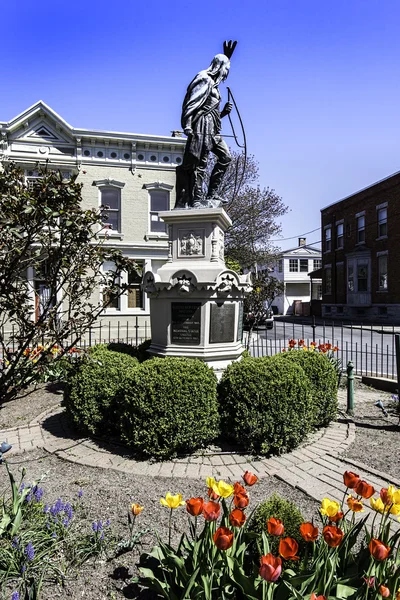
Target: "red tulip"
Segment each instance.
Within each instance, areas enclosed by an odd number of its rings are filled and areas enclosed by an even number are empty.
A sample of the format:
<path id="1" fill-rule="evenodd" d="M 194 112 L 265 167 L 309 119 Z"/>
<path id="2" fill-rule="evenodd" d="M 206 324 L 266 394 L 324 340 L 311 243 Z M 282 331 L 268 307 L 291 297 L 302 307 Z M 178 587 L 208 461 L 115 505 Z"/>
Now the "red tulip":
<path id="1" fill-rule="evenodd" d="M 383 503 L 383 504 L 387 506 L 392 504 L 393 503 L 393 499 L 392 497 L 388 495 L 388 489 L 386 488 L 382 488 L 380 491 L 380 497 Z"/>
<path id="2" fill-rule="evenodd" d="M 233 542 L 234 536 L 233 532 L 229 529 L 225 527 L 221 527 L 214 533 L 213 540 L 218 549 L 223 550 L 227 550 L 232 546 Z"/>
<path id="3" fill-rule="evenodd" d="M 307 522 L 300 525 L 300 533 L 303 539 L 307 542 L 315 542 L 318 537 L 318 528 L 314 527 L 312 523 Z"/>
<path id="4" fill-rule="evenodd" d="M 344 515 L 345 514 L 341 511 L 340 511 L 336 513 L 336 515 L 329 517 L 329 521 L 332 522 L 336 523 L 343 519 Z"/>
<path id="5" fill-rule="evenodd" d="M 282 570 L 282 561 L 280 557 L 276 557 L 270 553 L 264 556 L 261 556 L 260 562 L 261 564 L 259 572 L 260 576 L 264 579 L 269 582 L 276 582 L 280 575 Z"/>
<path id="6" fill-rule="evenodd" d="M 242 510 L 238 509 L 234 509 L 230 514 L 229 518 L 230 524 L 234 527 L 242 527 L 246 520 L 246 516 L 244 512 Z"/>
<path id="7" fill-rule="evenodd" d="M 344 484 L 347 488 L 354 489 L 360 479 L 358 475 L 353 472 L 349 471 L 346 471 L 343 476 L 344 482 Z"/>
<path id="8" fill-rule="evenodd" d="M 247 507 L 249 503 L 249 499 L 247 495 L 248 494 L 242 494 L 242 493 L 234 496 L 234 500 L 233 500 L 235 507 L 240 508 L 242 509 Z"/>
<path id="9" fill-rule="evenodd" d="M 198 497 L 196 498 L 192 498 L 188 500 L 186 500 L 186 506 L 187 512 L 191 515 L 196 517 L 200 515 L 202 513 L 203 509 L 203 505 L 204 503 L 203 498 Z"/>
<path id="10" fill-rule="evenodd" d="M 212 488 L 208 488 L 207 494 L 211 499 L 212 500 L 217 500 L 220 496 L 216 493 L 214 492 Z"/>
<path id="11" fill-rule="evenodd" d="M 290 537 L 286 537 L 281 539 L 279 543 L 279 550 L 278 548 L 279 553 L 284 559 L 291 560 L 299 560 L 299 558 L 296 554 L 298 550 L 298 544 L 296 540 Z"/>
<path id="12" fill-rule="evenodd" d="M 391 548 L 379 540 L 372 538 L 370 542 L 368 547 L 371 555 L 378 561 L 382 561 L 387 559 Z"/>
<path id="13" fill-rule="evenodd" d="M 322 534 L 324 539 L 328 546 L 335 547 L 339 546 L 344 536 L 344 534 L 342 530 L 336 526 L 328 525 L 324 527 Z"/>
<path id="14" fill-rule="evenodd" d="M 202 510 L 204 517 L 206 521 L 213 521 L 217 520 L 220 514 L 221 506 L 220 504 L 213 501 L 210 501 L 203 504 L 203 510 Z"/>
<path id="15" fill-rule="evenodd" d="M 242 477 L 246 484 L 246 485 L 251 486 L 255 484 L 258 480 L 258 478 L 256 475 L 249 471 L 245 471 L 244 475 Z"/>
<path id="16" fill-rule="evenodd" d="M 237 481 L 234 485 L 234 495 L 243 494 L 247 495 L 247 490 L 238 482 Z"/>
<path id="17" fill-rule="evenodd" d="M 387 598 L 390 597 L 390 589 L 382 584 L 381 584 L 378 589 L 378 590 L 380 594 L 383 598 Z"/>
<path id="18" fill-rule="evenodd" d="M 359 480 L 354 488 L 356 493 L 366 499 L 368 499 L 373 495 L 375 491 L 373 487 L 365 481 L 363 480 Z"/>
<path id="19" fill-rule="evenodd" d="M 279 536 L 283 535 L 284 531 L 284 526 L 281 520 L 280 519 L 276 519 L 272 516 L 267 522 L 268 533 L 275 536 Z"/>
<path id="20" fill-rule="evenodd" d="M 310 599 L 311 600 L 326 600 L 326 597 L 323 595 L 318 595 L 318 596 L 314 593 L 312 593 Z"/>

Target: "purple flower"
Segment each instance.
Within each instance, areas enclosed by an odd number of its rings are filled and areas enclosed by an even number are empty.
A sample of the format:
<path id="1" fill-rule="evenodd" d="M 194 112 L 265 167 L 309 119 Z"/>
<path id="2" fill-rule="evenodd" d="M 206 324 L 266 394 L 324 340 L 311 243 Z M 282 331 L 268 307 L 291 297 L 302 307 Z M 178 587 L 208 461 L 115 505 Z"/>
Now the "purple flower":
<path id="1" fill-rule="evenodd" d="M 26 570 L 26 566 L 24 564 L 21 569 L 21 573 L 22 575 L 24 574 Z"/>
<path id="2" fill-rule="evenodd" d="M 100 519 L 97 523 L 97 531 L 102 531 L 103 529 L 103 524 L 101 520 Z"/>
<path id="3" fill-rule="evenodd" d="M 69 521 L 72 519 L 73 515 L 73 509 L 70 503 L 66 503 L 64 507 L 64 511 Z"/>
<path id="4" fill-rule="evenodd" d="M 19 493 L 22 494 L 22 493 L 25 488 L 25 484 L 23 483 L 22 483 L 19 489 Z"/>
<path id="5" fill-rule="evenodd" d="M 83 490 L 81 488 L 78 493 L 78 497 L 79 499 L 82 498 L 83 494 Z"/>
<path id="6" fill-rule="evenodd" d="M 104 539 L 104 531 L 102 531 L 99 539 L 102 540 Z"/>
<path id="7" fill-rule="evenodd" d="M 49 508 L 47 504 L 46 504 L 43 509 L 43 511 L 45 514 L 49 512 Z"/>
<path id="8" fill-rule="evenodd" d="M 98 528 L 98 526 L 97 522 L 93 522 L 92 525 L 92 530 L 95 532 L 97 532 Z"/>
<path id="9" fill-rule="evenodd" d="M 60 497 L 56 502 L 50 509 L 50 513 L 51 513 L 53 517 L 55 516 L 64 509 L 64 505 Z"/>
<path id="10" fill-rule="evenodd" d="M 110 524 L 110 519 L 107 519 L 106 523 L 105 524 L 105 525 L 107 528 Z"/>
<path id="11" fill-rule="evenodd" d="M 25 549 L 25 553 L 29 561 L 33 561 L 35 555 L 34 548 L 31 542 L 29 542 Z"/>
<path id="12" fill-rule="evenodd" d="M 20 600 L 19 592 L 18 591 L 14 591 L 12 595 L 11 600 Z"/>
<path id="13" fill-rule="evenodd" d="M 40 502 L 42 498 L 44 492 L 43 488 L 39 488 L 36 486 L 35 485 L 36 489 L 34 492 L 34 494 L 36 502 Z"/>
<path id="14" fill-rule="evenodd" d="M 17 549 L 19 546 L 19 541 L 17 537 L 15 536 L 13 539 L 12 544 L 12 548 Z"/>

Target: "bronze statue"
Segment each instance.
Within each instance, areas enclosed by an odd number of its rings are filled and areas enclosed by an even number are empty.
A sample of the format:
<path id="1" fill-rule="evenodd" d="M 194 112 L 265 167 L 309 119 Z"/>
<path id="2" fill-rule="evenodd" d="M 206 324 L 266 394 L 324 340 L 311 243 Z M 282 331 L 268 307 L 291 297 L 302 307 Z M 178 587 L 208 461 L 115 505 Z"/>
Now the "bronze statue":
<path id="1" fill-rule="evenodd" d="M 221 82 L 226 80 L 230 66 L 230 58 L 238 42 L 224 42 L 224 54 L 217 54 L 213 59 L 208 69 L 199 72 L 189 85 L 183 102 L 181 124 L 184 132 L 188 137 L 186 144 L 182 165 L 177 168 L 177 180 L 176 185 L 177 199 L 175 208 L 211 208 L 220 206 L 228 202 L 218 196 L 218 191 L 222 178 L 232 159 L 227 145 L 220 134 L 221 128 L 221 119 L 231 112 L 232 104 L 228 101 L 220 113 L 220 105 L 221 98 L 218 86 Z M 211 174 L 207 192 L 203 189 L 210 150 L 216 156 L 217 160 Z"/>

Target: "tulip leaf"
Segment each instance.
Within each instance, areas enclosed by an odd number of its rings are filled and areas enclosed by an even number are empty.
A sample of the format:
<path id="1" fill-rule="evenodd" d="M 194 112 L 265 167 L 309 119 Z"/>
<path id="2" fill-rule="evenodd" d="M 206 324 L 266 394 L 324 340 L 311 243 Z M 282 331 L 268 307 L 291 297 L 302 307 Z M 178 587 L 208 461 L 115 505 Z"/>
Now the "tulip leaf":
<path id="1" fill-rule="evenodd" d="M 338 583 L 336 587 L 336 598 L 341 599 L 346 599 L 352 596 L 356 591 L 357 593 L 357 588 L 346 585 L 344 585 L 340 583 Z"/>
<path id="2" fill-rule="evenodd" d="M 193 573 L 188 582 L 186 587 L 185 588 L 181 597 L 184 600 L 187 598 L 190 598 L 189 593 L 191 590 L 195 582 L 200 570 L 200 567 L 197 567 L 197 568 Z"/>

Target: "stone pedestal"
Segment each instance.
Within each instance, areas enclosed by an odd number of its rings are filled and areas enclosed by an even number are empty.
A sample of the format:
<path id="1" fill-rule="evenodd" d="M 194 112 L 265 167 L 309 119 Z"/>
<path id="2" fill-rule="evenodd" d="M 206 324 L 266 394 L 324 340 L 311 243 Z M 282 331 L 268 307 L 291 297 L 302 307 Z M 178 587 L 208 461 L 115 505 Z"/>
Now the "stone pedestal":
<path id="1" fill-rule="evenodd" d="M 149 352 L 159 356 L 182 356 L 202 359 L 217 371 L 221 371 L 229 364 L 240 357 L 244 349 L 242 342 L 243 302 L 246 293 L 251 291 L 250 275 L 240 275 L 226 268 L 224 260 L 224 233 L 231 224 L 229 217 L 222 208 L 215 209 L 179 210 L 158 213 L 167 224 L 169 233 L 169 259 L 156 273 L 146 272 L 143 279 L 144 288 L 150 299 L 152 341 Z"/>

